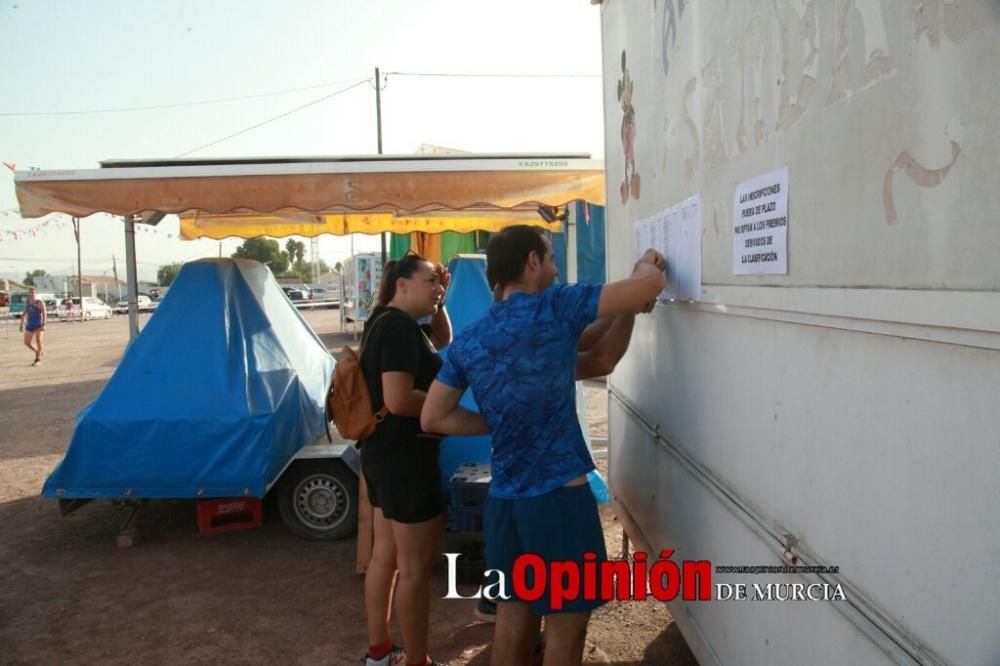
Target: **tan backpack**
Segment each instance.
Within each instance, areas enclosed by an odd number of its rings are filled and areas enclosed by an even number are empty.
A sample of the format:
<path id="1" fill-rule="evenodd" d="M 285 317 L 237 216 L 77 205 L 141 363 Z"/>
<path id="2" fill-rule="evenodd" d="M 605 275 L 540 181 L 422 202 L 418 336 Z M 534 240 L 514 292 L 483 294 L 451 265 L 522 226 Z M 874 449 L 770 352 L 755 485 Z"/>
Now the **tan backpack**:
<path id="1" fill-rule="evenodd" d="M 384 406 L 373 414 L 371 398 L 361 364 L 364 348 L 376 325 L 387 313 L 383 314 L 373 321 L 363 338 L 360 352 L 356 353 L 348 346 L 344 346 L 337 355 L 335 370 L 326 400 L 326 416 L 328 421 L 332 419 L 337 430 L 342 437 L 349 440 L 361 440 L 374 434 L 377 426 L 390 411 Z"/>

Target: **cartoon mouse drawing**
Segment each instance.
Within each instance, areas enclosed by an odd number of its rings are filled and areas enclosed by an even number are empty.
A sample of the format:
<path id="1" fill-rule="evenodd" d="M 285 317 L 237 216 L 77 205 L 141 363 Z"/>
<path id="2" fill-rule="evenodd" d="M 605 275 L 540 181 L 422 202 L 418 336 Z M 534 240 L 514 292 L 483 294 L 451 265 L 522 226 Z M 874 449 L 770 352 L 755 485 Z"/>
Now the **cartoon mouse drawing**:
<path id="1" fill-rule="evenodd" d="M 622 78 L 618 81 L 617 95 L 624 113 L 621 128 L 621 136 L 624 153 L 625 179 L 620 188 L 623 205 L 628 202 L 630 196 L 638 200 L 640 193 L 640 175 L 636 173 L 634 144 L 636 131 L 635 112 L 632 102 L 634 90 L 634 85 L 626 66 L 626 53 L 623 49 L 621 58 Z"/>

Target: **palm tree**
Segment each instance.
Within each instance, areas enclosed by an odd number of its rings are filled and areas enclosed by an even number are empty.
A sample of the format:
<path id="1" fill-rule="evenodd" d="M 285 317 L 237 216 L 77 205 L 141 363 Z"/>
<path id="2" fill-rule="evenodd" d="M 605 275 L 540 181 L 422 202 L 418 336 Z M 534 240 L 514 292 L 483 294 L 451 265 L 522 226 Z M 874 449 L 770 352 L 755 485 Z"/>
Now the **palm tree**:
<path id="1" fill-rule="evenodd" d="M 297 270 L 301 270 L 303 264 L 305 253 L 305 245 L 303 242 L 292 239 L 288 239 L 285 244 L 285 248 L 289 258 L 290 262 L 294 264 Z"/>

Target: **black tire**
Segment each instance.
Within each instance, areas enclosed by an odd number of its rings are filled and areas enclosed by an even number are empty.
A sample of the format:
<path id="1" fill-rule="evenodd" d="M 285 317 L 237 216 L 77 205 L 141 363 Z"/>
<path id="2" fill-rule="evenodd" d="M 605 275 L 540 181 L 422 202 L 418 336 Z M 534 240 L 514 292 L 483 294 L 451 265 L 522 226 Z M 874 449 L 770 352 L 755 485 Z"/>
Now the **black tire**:
<path id="1" fill-rule="evenodd" d="M 329 541 L 345 538 L 355 533 L 358 519 L 358 478 L 341 460 L 314 460 L 299 460 L 290 466 L 282 476 L 277 485 L 277 495 L 278 507 L 282 520 L 291 532 L 301 538 L 312 541 Z"/>

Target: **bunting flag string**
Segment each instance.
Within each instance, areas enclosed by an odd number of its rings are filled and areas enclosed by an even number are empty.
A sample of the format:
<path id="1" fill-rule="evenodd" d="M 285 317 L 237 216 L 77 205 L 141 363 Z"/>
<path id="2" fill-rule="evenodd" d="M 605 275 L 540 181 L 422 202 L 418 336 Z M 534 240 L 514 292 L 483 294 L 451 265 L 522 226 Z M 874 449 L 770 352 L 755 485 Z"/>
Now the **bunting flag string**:
<path id="1" fill-rule="evenodd" d="M 72 228 L 70 217 L 60 216 L 44 218 L 38 223 L 28 228 L 8 230 L 0 229 L 0 243 L 29 240 L 48 235 L 54 232 L 60 232 Z M 136 223 L 135 228 L 140 235 L 145 235 L 172 240 L 180 239 L 179 233 L 166 232 L 156 227 Z M 17 213 L 19 209 L 9 209 L 1 212 L 5 217 L 10 213 Z M 116 217 L 109 214 L 101 213 L 110 217 Z"/>

